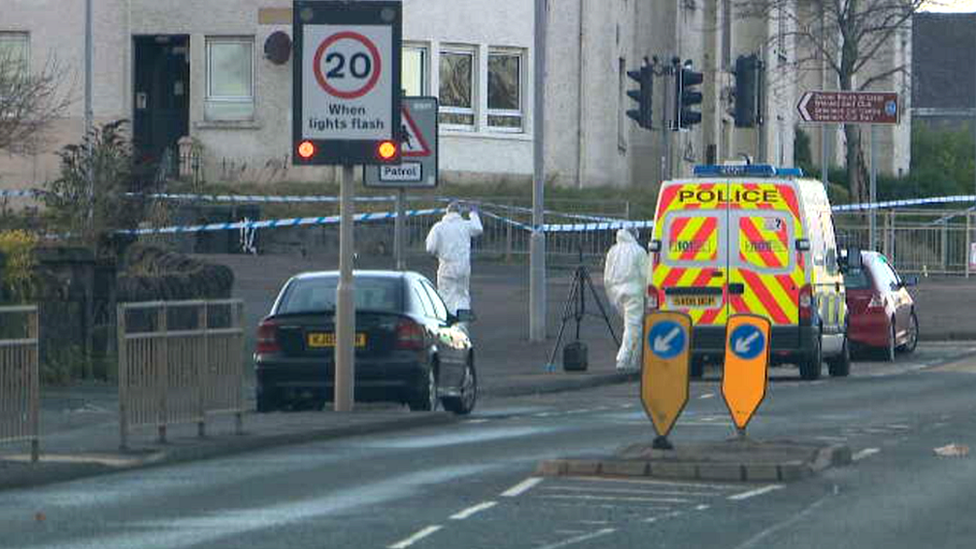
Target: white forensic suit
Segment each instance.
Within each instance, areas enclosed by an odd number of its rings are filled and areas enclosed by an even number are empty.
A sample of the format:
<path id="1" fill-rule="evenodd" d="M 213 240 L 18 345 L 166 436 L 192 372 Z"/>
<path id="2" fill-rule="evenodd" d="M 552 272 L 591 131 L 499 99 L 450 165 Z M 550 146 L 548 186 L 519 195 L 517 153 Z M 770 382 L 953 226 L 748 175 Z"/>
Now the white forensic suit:
<path id="1" fill-rule="evenodd" d="M 458 212 L 449 211 L 431 229 L 426 239 L 426 250 L 438 258 L 437 285 L 438 292 L 453 315 L 460 309 L 470 309 L 471 305 L 469 289 L 471 269 L 470 260 L 471 238 L 481 235 L 483 231 L 483 226 L 476 211 L 471 211 L 468 219 L 464 219 Z"/>
<path id="2" fill-rule="evenodd" d="M 609 300 L 624 320 L 624 328 L 620 348 L 616 357 L 616 366 L 618 370 L 632 371 L 638 369 L 643 328 L 644 298 L 648 257 L 647 252 L 640 245 L 633 234 L 624 228 L 617 231 L 617 243 L 611 247 L 606 256 L 604 272 L 604 285 Z"/>

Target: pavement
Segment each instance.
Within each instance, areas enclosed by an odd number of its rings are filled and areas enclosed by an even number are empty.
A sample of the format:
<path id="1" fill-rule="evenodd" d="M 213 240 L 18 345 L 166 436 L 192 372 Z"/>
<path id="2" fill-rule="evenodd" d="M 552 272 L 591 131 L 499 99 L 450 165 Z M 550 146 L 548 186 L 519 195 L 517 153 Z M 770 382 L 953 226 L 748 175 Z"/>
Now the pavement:
<path id="1" fill-rule="evenodd" d="M 153 428 L 134 429 L 128 451 L 119 451 L 117 387 L 108 383 L 83 382 L 69 387 L 47 387 L 42 390 L 41 439 L 42 461 L 37 464 L 27 464 L 27 444 L 16 443 L 0 445 L 0 489 L 56 482 L 90 475 L 216 457 L 277 446 L 365 434 L 395 432 L 458 421 L 456 417 L 443 413 L 412 413 L 394 406 L 363 406 L 352 414 L 321 412 L 244 414 L 244 435 L 235 434 L 233 416 L 216 416 L 208 421 L 206 438 L 197 437 L 196 425 L 170 426 L 167 444 L 157 443 Z M 563 372 L 557 352 L 554 371 L 546 367 L 560 327 L 575 272 L 572 267 L 550 269 L 548 284 L 548 339 L 540 344 L 528 341 L 526 266 L 496 263 L 476 263 L 472 283 L 473 304 L 479 319 L 472 325 L 481 394 L 487 400 L 559 393 L 634 382 L 637 374 L 618 374 L 613 367 L 616 348 L 605 321 L 599 316 L 592 293 L 587 294 L 588 314 L 581 323 L 580 334 L 589 347 L 589 368 L 584 372 Z M 201 257 L 233 267 L 236 275 L 234 296 L 245 300 L 246 325 L 256 326 L 285 280 L 300 271 L 337 268 L 336 258 L 320 257 L 227 255 Z M 941 300 L 950 295 L 966 298 L 959 281 L 937 286 L 923 280 L 919 294 L 936 288 Z M 435 264 L 431 259 L 414 257 L 409 259 L 409 267 L 434 278 Z M 358 261 L 357 268 L 388 268 L 389 257 Z M 593 292 L 605 303 L 599 269 L 592 269 Z M 253 410 L 253 377 L 247 368 L 246 398 Z M 575 338 L 575 323 L 567 323 L 563 344 Z M 612 328 L 620 335 L 620 320 L 609 310 Z M 928 321 L 924 305 L 921 311 L 923 334 Z M 248 336 L 248 357 L 254 339 Z"/>

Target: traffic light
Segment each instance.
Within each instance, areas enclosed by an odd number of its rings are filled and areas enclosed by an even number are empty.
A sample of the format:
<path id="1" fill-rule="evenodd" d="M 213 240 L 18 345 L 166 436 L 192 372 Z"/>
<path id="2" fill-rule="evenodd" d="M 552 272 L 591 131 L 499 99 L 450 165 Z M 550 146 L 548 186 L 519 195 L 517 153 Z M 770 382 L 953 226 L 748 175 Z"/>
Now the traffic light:
<path id="1" fill-rule="evenodd" d="M 697 105 L 701 105 L 703 98 L 703 93 L 696 87 L 701 85 L 703 81 L 703 74 L 692 70 L 690 62 L 676 71 L 675 86 L 676 91 L 675 98 L 675 121 L 673 129 L 678 130 L 688 128 L 701 122 L 702 116 L 700 111 L 691 110 Z"/>
<path id="2" fill-rule="evenodd" d="M 762 123 L 761 110 L 761 102 L 763 65 L 756 53 L 746 56 L 739 56 L 736 61 L 734 73 L 735 77 L 735 98 L 733 115 L 736 128 L 751 128 Z"/>
<path id="3" fill-rule="evenodd" d="M 653 74 L 653 68 L 645 63 L 640 70 L 627 71 L 628 77 L 639 83 L 639 89 L 627 91 L 627 95 L 638 103 L 638 108 L 632 109 L 626 111 L 627 116 L 635 121 L 641 128 L 648 129 L 652 129 Z"/>

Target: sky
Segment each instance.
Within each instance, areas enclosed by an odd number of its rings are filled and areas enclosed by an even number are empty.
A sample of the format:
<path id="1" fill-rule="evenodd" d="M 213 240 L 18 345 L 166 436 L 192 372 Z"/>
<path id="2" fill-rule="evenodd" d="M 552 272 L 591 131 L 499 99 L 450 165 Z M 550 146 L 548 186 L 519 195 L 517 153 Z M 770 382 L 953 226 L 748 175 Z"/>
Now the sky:
<path id="1" fill-rule="evenodd" d="M 929 2 L 927 6 L 923 7 L 923 11 L 950 12 L 976 12 L 976 0 L 934 0 L 936 1 Z"/>

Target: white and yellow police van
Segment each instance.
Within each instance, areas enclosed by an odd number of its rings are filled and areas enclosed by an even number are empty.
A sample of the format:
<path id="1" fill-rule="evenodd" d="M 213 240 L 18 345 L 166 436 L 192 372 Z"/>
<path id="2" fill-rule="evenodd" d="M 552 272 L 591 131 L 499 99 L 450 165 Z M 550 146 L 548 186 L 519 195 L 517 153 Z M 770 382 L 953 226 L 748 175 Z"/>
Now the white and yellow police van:
<path id="1" fill-rule="evenodd" d="M 696 166 L 694 178 L 665 181 L 660 188 L 651 242 L 647 292 L 647 309 L 678 310 L 689 313 L 694 323 L 692 342 L 692 377 L 700 377 L 704 363 L 723 359 L 727 318 L 734 313 L 759 314 L 772 320 L 771 362 L 797 364 L 804 379 L 818 379 L 825 358 L 832 376 L 846 376 L 851 366 L 846 335 L 846 310 L 844 282 L 839 263 L 831 210 L 824 186 L 817 180 L 804 179 L 799 169 L 782 169 L 767 165 L 741 165 Z"/>

